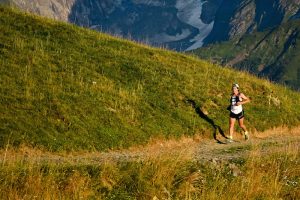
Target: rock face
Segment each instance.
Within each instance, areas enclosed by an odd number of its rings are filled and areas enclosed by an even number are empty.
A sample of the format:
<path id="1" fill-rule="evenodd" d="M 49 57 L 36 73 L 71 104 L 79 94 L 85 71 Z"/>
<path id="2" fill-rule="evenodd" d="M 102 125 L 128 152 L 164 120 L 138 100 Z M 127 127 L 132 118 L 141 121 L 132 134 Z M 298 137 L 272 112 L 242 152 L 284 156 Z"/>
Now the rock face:
<path id="1" fill-rule="evenodd" d="M 102 31 L 158 46 L 165 46 L 169 48 L 181 51 L 195 49 L 204 45 L 227 40 L 257 31 L 261 31 L 271 27 L 277 26 L 290 19 L 299 18 L 300 14 L 299 6 L 300 0 L 192 0 L 85 0 L 0 0 L 0 2 L 8 1 L 24 10 L 52 18 L 77 24 L 78 25 Z"/>
<path id="2" fill-rule="evenodd" d="M 76 0 L 0 0 L 0 2 L 8 2 L 12 5 L 16 6 L 26 11 L 38 14 L 44 16 L 49 17 L 54 19 L 68 22 L 70 12 Z"/>
<path id="3" fill-rule="evenodd" d="M 223 41 L 226 41 L 234 38 L 243 36 L 243 35 L 257 31 L 263 31 L 269 28 L 275 27 L 291 19 L 299 18 L 300 10 L 299 8 L 300 4 L 300 0 L 263 0 L 265 1 L 257 0 L 223 0 L 223 1 L 216 14 L 215 19 L 215 23 L 214 27 L 209 36 L 205 39 L 204 43 L 207 44 Z"/>

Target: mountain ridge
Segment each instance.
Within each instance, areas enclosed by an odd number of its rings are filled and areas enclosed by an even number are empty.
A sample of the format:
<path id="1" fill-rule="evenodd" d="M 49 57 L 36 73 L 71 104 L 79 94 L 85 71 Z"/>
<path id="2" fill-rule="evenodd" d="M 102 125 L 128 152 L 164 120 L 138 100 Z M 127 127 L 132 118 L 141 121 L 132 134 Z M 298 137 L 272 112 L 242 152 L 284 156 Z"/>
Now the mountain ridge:
<path id="1" fill-rule="evenodd" d="M 298 65 L 299 45 L 298 46 L 300 23 L 300 19 L 297 20 L 289 21 L 282 25 L 263 32 L 258 32 L 250 34 L 238 39 L 234 39 L 230 41 L 208 46 L 205 48 L 199 49 L 192 52 L 205 59 L 209 59 L 222 64 L 232 66 L 237 69 L 243 70 L 247 70 L 259 76 L 266 77 L 273 81 L 288 85 L 288 86 L 298 90 L 300 86 L 300 69 Z"/>
<path id="2" fill-rule="evenodd" d="M 128 0 L 119 0 L 114 2 L 106 0 L 100 2 L 93 0 L 88 1 L 80 0 L 51 0 L 47 1 L 41 0 L 26 1 L 16 0 L 5 0 L 24 10 L 75 24 L 81 26 L 139 41 L 143 41 L 155 46 L 162 46 L 179 51 L 190 50 L 213 43 L 225 41 L 230 39 L 242 37 L 243 35 L 257 31 L 262 31 L 268 28 L 272 28 L 295 18 L 299 15 L 300 0 L 270 0 L 266 3 L 258 0 L 210 0 L 206 1 L 202 0 L 192 0 L 186 1 L 182 0 L 160 1 Z"/>
<path id="3" fill-rule="evenodd" d="M 254 0 L 246 0 L 242 1 L 236 0 L 233 1 L 229 0 L 224 0 L 221 5 L 220 8 L 216 14 L 216 22 L 214 27 L 212 31 L 209 36 L 205 39 L 204 43 L 207 45 L 213 43 L 225 41 L 242 37 L 247 34 L 259 31 L 263 31 L 267 29 L 276 27 L 283 23 L 287 22 L 288 20 L 297 18 L 297 14 L 300 10 L 299 8 L 300 2 L 299 0 L 281 0 L 283 1 L 275 0 L 269 0 L 268 3 L 260 1 Z"/>

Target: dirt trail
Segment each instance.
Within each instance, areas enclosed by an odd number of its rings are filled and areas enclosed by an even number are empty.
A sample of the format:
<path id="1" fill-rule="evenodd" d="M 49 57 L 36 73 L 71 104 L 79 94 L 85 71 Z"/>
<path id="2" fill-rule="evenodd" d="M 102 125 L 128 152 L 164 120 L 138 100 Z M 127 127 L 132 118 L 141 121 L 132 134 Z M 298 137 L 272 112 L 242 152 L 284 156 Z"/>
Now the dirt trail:
<path id="1" fill-rule="evenodd" d="M 183 138 L 179 140 L 159 141 L 153 142 L 145 146 L 137 147 L 124 150 L 101 152 L 92 152 L 86 153 L 82 152 L 66 154 L 58 154 L 25 148 L 16 151 L 6 150 L 0 150 L 0 162 L 5 163 L 13 161 L 22 161 L 38 163 L 44 162 L 48 162 L 60 164 L 64 163 L 75 164 L 100 164 L 106 162 L 122 162 L 146 160 L 149 158 L 158 158 L 167 156 L 188 157 L 195 160 L 202 161 L 211 161 L 213 162 L 230 160 L 249 156 L 255 149 L 259 149 L 261 154 L 267 154 L 271 152 L 282 151 L 286 148 L 295 148 L 300 149 L 300 127 L 290 130 L 283 128 L 274 129 L 265 132 L 252 134 L 250 140 L 246 141 L 245 142 L 241 136 L 236 135 L 236 142 L 224 144 L 219 143 L 212 139 L 201 139 Z M 220 137 L 219 140 L 225 142 L 225 138 Z"/>

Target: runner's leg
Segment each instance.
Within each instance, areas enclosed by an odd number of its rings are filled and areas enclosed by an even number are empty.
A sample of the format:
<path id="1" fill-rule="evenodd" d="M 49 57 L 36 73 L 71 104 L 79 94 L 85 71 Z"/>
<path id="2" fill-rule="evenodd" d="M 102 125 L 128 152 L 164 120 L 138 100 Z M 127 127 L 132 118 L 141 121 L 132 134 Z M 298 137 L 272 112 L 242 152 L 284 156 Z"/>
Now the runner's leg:
<path id="1" fill-rule="evenodd" d="M 238 120 L 239 124 L 239 125 L 243 130 L 244 132 L 248 131 L 246 130 L 246 126 L 244 124 L 244 117 Z"/>
<path id="2" fill-rule="evenodd" d="M 244 124 L 244 117 L 242 117 L 242 118 L 238 120 L 239 124 L 239 126 L 243 129 L 244 133 L 245 140 L 248 140 L 249 139 L 249 135 L 245 125 Z"/>
<path id="3" fill-rule="evenodd" d="M 234 126 L 236 119 L 235 118 L 231 118 L 230 116 L 229 125 L 229 135 L 230 139 L 233 139 Z"/>

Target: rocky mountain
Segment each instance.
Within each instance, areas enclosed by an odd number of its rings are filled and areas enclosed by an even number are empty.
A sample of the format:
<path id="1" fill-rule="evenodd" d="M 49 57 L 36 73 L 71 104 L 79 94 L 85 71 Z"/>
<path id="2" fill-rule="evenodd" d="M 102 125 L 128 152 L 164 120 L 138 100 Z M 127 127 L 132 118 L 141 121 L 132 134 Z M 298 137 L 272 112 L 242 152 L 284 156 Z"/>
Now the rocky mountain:
<path id="1" fill-rule="evenodd" d="M 22 9 L 45 16 L 77 24 L 78 25 L 113 34 L 158 46 L 164 46 L 168 48 L 181 51 L 195 49 L 214 42 L 226 41 L 235 37 L 241 37 L 245 34 L 263 30 L 283 23 L 289 19 L 299 18 L 300 12 L 299 8 L 300 0 L 196 0 L 118 0 L 114 1 L 108 0 L 33 0 L 29 1 L 19 0 L 0 0 L 8 2 Z"/>
<path id="2" fill-rule="evenodd" d="M 201 0 L 191 0 L 186 5 L 185 0 L 169 1 L 147 1 L 143 0 L 135 1 L 114 1 L 112 4 L 111 1 L 100 1 L 92 1 L 78 0 L 75 4 L 69 17 L 69 21 L 79 25 L 84 26 L 122 36 L 154 45 L 160 46 L 162 45 L 172 49 L 183 50 L 187 49 L 193 45 L 202 41 L 208 34 L 212 28 L 212 23 L 205 23 L 200 19 L 202 2 Z M 197 47 L 201 47 L 200 43 Z"/>
<path id="3" fill-rule="evenodd" d="M 257 31 L 261 31 L 278 26 L 283 23 L 287 22 L 288 20 L 293 19 L 299 18 L 300 8 L 300 0 L 233 0 L 223 0 L 215 16 L 215 23 L 213 29 L 209 35 L 209 36 L 205 38 L 204 43 L 207 44 L 214 43 L 222 41 L 226 41 L 237 37 L 241 37 L 246 34 L 252 33 Z"/>
<path id="4" fill-rule="evenodd" d="M 82 26 L 110 33 L 114 35 L 119 35 L 126 38 L 131 38 L 135 40 L 159 46 L 164 46 L 172 49 L 181 50 L 188 50 L 203 46 L 203 41 L 209 34 L 213 27 L 215 14 L 223 0 L 211 0 L 207 1 L 201 0 L 120 0 L 113 1 L 109 0 L 34 0 L 30 1 L 18 0 L 0 0 L 0 2 L 6 1 L 24 10 L 45 16 L 73 23 Z"/>
<path id="5" fill-rule="evenodd" d="M 252 0 L 245 1 L 231 0 L 231 5 L 225 3 L 230 0 L 224 0 L 220 8 L 216 14 L 214 27 L 209 36 L 205 38 L 204 42 L 206 47 L 201 49 L 193 50 L 193 52 L 203 58 L 226 65 L 228 65 L 240 70 L 245 70 L 255 74 L 289 86 L 297 90 L 300 90 L 300 71 L 299 62 L 300 48 L 298 42 L 300 38 L 299 34 L 300 26 L 300 18 L 299 0 L 268 0 L 264 1 Z"/>
<path id="6" fill-rule="evenodd" d="M 68 22 L 69 16 L 72 8 L 76 0 L 0 0 L 0 3 L 7 4 L 18 7 L 19 8 L 28 12 L 34 13 L 43 16 L 63 21 Z"/>
<path id="7" fill-rule="evenodd" d="M 257 32 L 224 42 L 210 45 L 198 49 L 191 52 L 202 58 L 208 59 L 214 62 L 220 63 L 223 65 L 228 65 L 240 70 L 245 70 L 260 76 L 266 77 L 271 80 L 287 85 L 298 90 L 300 89 L 300 65 L 299 67 L 300 59 L 300 47 L 299 43 L 300 39 L 300 19 L 294 19 L 296 20 L 291 20 L 279 26 L 261 32 Z"/>

